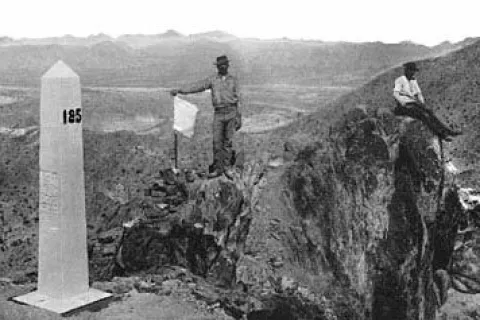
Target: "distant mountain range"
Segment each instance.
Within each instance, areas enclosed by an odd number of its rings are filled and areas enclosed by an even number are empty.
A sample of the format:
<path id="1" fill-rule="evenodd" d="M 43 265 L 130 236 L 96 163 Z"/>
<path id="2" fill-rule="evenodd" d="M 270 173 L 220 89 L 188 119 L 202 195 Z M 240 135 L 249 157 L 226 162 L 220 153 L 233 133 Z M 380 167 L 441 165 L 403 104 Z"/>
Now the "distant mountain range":
<path id="1" fill-rule="evenodd" d="M 84 86 L 117 86 L 170 87 L 202 78 L 214 72 L 213 62 L 216 56 L 227 54 L 232 62 L 232 71 L 241 78 L 242 83 L 257 85 L 278 84 L 319 86 L 330 85 L 341 85 L 358 86 L 384 70 L 407 61 L 442 55 L 461 48 L 478 40 L 478 38 L 469 38 L 457 43 L 446 42 L 434 47 L 429 47 L 409 42 L 394 44 L 387 44 L 379 42 L 363 43 L 331 42 L 278 39 L 265 40 L 240 38 L 222 31 L 214 31 L 189 35 L 184 35 L 174 30 L 169 30 L 164 33 L 154 35 L 132 34 L 113 38 L 105 34 L 92 35 L 84 38 L 67 35 L 61 37 L 37 39 L 14 39 L 7 37 L 0 38 L 0 85 L 38 86 L 42 74 L 60 58 L 73 68 L 81 77 Z"/>
<path id="2" fill-rule="evenodd" d="M 14 39 L 10 37 L 0 37 L 0 45 L 51 45 L 53 44 L 75 46 L 94 45 L 101 42 L 108 41 L 124 43 L 136 48 L 154 45 L 165 40 L 176 40 L 209 39 L 219 41 L 226 41 L 238 39 L 237 37 L 228 33 L 218 30 L 207 32 L 188 35 L 184 35 L 175 30 L 167 30 L 166 32 L 158 34 L 126 34 L 116 37 L 112 37 L 106 34 L 102 33 L 85 37 L 78 37 L 70 35 L 66 35 L 58 37 L 36 38 L 24 38 Z"/>

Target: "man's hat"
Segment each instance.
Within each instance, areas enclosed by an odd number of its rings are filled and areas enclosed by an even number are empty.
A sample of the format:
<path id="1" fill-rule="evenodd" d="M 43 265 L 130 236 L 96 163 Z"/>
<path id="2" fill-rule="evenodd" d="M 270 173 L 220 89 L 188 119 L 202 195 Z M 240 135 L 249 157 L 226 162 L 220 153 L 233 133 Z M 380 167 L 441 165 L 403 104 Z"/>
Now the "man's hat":
<path id="1" fill-rule="evenodd" d="M 229 61 L 226 55 L 223 55 L 216 58 L 216 63 L 213 64 L 215 65 L 220 65 L 229 64 Z"/>
<path id="2" fill-rule="evenodd" d="M 416 71 L 420 71 L 416 65 L 416 63 L 414 62 L 409 62 L 407 63 L 406 63 L 402 66 L 407 70 Z"/>

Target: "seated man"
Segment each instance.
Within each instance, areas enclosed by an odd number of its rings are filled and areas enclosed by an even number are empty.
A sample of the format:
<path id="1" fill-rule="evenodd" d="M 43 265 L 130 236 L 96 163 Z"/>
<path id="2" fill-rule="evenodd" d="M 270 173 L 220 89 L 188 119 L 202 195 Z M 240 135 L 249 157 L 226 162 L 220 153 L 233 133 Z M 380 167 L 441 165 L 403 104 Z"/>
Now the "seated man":
<path id="1" fill-rule="evenodd" d="M 435 115 L 432 110 L 426 107 L 424 98 L 414 75 L 419 70 L 414 62 L 411 62 L 404 64 L 404 75 L 395 80 L 395 85 L 393 94 L 397 102 L 397 106 L 394 111 L 394 114 L 398 116 L 408 116 L 419 120 L 429 127 L 430 130 L 442 140 L 451 141 L 450 135 L 451 136 L 461 135 L 461 131 L 457 131 L 453 130 L 441 122 Z"/>

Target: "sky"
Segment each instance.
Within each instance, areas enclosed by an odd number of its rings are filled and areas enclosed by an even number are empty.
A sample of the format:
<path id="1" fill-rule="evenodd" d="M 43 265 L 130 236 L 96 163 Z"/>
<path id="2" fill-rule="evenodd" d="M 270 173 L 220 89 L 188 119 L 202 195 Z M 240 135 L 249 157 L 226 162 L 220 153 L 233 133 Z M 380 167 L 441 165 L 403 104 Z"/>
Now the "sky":
<path id="1" fill-rule="evenodd" d="M 114 37 L 123 34 L 159 34 L 171 28 L 185 34 L 189 34 L 215 30 L 221 30 L 240 37 L 252 37 L 264 39 L 287 37 L 293 39 L 307 39 L 329 41 L 350 41 L 354 42 L 379 41 L 390 43 L 405 41 L 411 41 L 427 45 L 434 45 L 446 40 L 456 42 L 468 37 L 480 37 L 479 0 L 442 1 L 438 0 L 316 0 L 311 1 L 301 0 L 290 1 L 250 0 L 231 1 L 225 0 L 159 0 L 155 1 L 139 0 L 132 1 L 110 0 L 17 0 L 13 1 L 3 0 L 1 5 L 0 36 L 39 38 L 69 34 L 82 37 L 94 34 L 105 33 Z"/>

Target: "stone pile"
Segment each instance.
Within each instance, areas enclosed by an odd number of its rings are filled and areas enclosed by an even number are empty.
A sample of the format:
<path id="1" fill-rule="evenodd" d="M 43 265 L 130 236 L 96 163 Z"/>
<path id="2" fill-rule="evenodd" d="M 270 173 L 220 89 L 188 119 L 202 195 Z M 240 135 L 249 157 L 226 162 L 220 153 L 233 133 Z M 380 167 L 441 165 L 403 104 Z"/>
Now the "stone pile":
<path id="1" fill-rule="evenodd" d="M 90 267 L 89 277 L 90 275 L 90 281 L 100 279 L 104 280 L 109 279 L 114 272 L 116 256 L 123 234 L 123 228 L 118 227 L 100 233 L 100 234 L 92 236 L 88 238 L 88 252 Z"/>
<path id="2" fill-rule="evenodd" d="M 181 173 L 171 169 L 160 171 L 160 175 L 154 178 L 150 187 L 145 190 L 145 197 L 147 201 L 155 207 L 158 211 L 152 214 L 154 215 L 146 217 L 150 219 L 154 219 L 159 216 L 160 217 L 176 212 L 178 207 L 186 201 L 188 197 L 188 189 L 186 183 L 190 183 L 196 181 L 193 172 L 189 171 Z"/>

